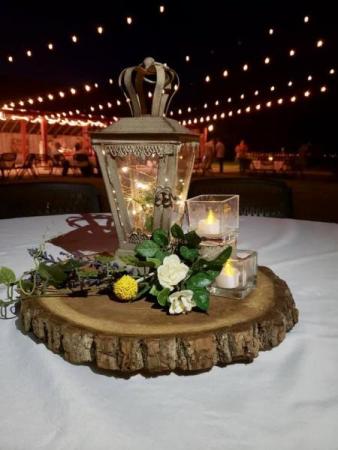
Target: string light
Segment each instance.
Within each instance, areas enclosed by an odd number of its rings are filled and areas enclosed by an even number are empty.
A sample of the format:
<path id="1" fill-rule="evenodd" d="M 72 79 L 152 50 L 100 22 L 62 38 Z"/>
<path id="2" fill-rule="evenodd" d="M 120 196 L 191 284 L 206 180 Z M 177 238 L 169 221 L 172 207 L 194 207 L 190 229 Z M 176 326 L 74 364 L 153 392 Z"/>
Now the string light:
<path id="1" fill-rule="evenodd" d="M 290 80 L 288 83 L 288 87 L 292 87 L 293 86 L 293 82 Z"/>
<path id="2" fill-rule="evenodd" d="M 188 55 L 185 56 L 185 61 L 188 62 L 190 62 L 190 56 Z"/>
<path id="3" fill-rule="evenodd" d="M 271 63 L 270 62 L 270 58 L 268 57 L 267 57 L 264 59 L 264 63 L 267 64 Z"/>
<path id="4" fill-rule="evenodd" d="M 48 47 L 49 50 L 53 50 L 54 48 L 54 47 L 53 43 L 48 43 L 47 47 Z"/>
<path id="5" fill-rule="evenodd" d="M 259 91 L 257 89 L 254 93 L 255 96 L 258 96 L 259 95 Z"/>
<path id="6" fill-rule="evenodd" d="M 32 56 L 32 51 L 31 50 L 27 50 L 26 53 L 27 56 L 30 57 Z"/>
<path id="7" fill-rule="evenodd" d="M 247 71 L 248 69 L 248 64 L 244 64 L 243 67 L 243 71 Z"/>
<path id="8" fill-rule="evenodd" d="M 118 100 L 116 101 L 117 105 L 118 106 L 122 105 L 121 104 L 120 100 Z"/>
<path id="9" fill-rule="evenodd" d="M 163 14 L 165 10 L 165 9 L 164 5 L 160 5 L 159 9 L 161 14 Z"/>
<path id="10" fill-rule="evenodd" d="M 329 72 L 330 75 L 334 75 L 335 73 L 335 69 L 331 68 Z"/>
<path id="11" fill-rule="evenodd" d="M 255 106 L 256 110 L 260 110 L 261 109 L 261 105 L 259 104 L 258 104 Z"/>
<path id="12" fill-rule="evenodd" d="M 312 81 L 312 77 L 310 74 L 307 78 L 308 81 Z"/>
<path id="13" fill-rule="evenodd" d="M 326 86 L 322 86 L 320 89 L 321 92 L 327 92 L 327 87 Z"/>
<path id="14" fill-rule="evenodd" d="M 215 102 L 215 106 L 218 106 L 219 104 L 219 100 L 216 100 Z"/>
<path id="15" fill-rule="evenodd" d="M 270 89 L 271 92 L 275 91 L 275 86 L 271 86 Z"/>
<path id="16" fill-rule="evenodd" d="M 204 107 L 205 110 L 208 106 L 208 104 L 206 102 L 203 107 Z"/>
<path id="17" fill-rule="evenodd" d="M 274 30 L 275 29 L 271 28 L 269 30 L 269 35 L 273 35 L 274 34 Z"/>
<path id="18" fill-rule="evenodd" d="M 187 110 L 190 114 L 191 111 L 191 107 L 188 107 Z"/>
<path id="19" fill-rule="evenodd" d="M 103 30 L 104 31 L 102 26 L 98 26 L 97 29 L 97 33 L 99 34 L 103 34 Z"/>
<path id="20" fill-rule="evenodd" d="M 14 60 L 13 56 L 9 55 L 11 56 L 8 56 L 7 60 L 8 58 L 8 62 L 12 63 Z"/>
<path id="21" fill-rule="evenodd" d="M 309 16 L 305 16 L 304 19 L 304 23 L 308 23 L 309 21 Z"/>
<path id="22" fill-rule="evenodd" d="M 111 84 L 113 84 L 113 79 L 111 78 L 109 78 L 109 84 L 113 85 Z"/>
<path id="23" fill-rule="evenodd" d="M 242 113 L 240 112 L 242 112 L 240 108 L 237 110 L 237 113 L 238 115 Z"/>
<path id="24" fill-rule="evenodd" d="M 290 99 L 291 102 L 295 102 L 296 100 L 296 96 L 292 96 Z"/>
<path id="25" fill-rule="evenodd" d="M 304 96 L 307 97 L 311 96 L 310 95 L 310 91 L 308 90 L 304 92 Z"/>
<path id="26" fill-rule="evenodd" d="M 77 94 L 76 93 L 76 89 L 72 87 L 71 89 L 70 87 L 70 93 L 73 95 Z"/>
<path id="27" fill-rule="evenodd" d="M 60 91 L 59 94 L 60 97 L 63 98 L 65 97 L 65 93 L 62 91 Z"/>
<path id="28" fill-rule="evenodd" d="M 76 35 L 72 35 L 71 39 L 73 43 L 77 43 L 78 41 L 78 37 Z"/>
<path id="29" fill-rule="evenodd" d="M 243 100 L 245 97 L 244 93 L 243 92 L 240 96 L 240 100 L 241 98 Z"/>
<path id="30" fill-rule="evenodd" d="M 321 40 L 318 40 L 316 44 L 317 48 L 319 48 L 323 47 L 324 41 L 320 39 Z"/>
<path id="31" fill-rule="evenodd" d="M 33 103 L 34 105 L 34 100 L 31 98 L 29 98 L 28 101 L 28 103 L 32 105 Z"/>
<path id="32" fill-rule="evenodd" d="M 232 98 L 230 97 L 228 97 L 227 102 L 230 103 L 232 102 Z"/>
<path id="33" fill-rule="evenodd" d="M 247 106 L 245 110 L 248 114 L 251 110 L 251 107 L 249 106 L 248 107 Z"/>
<path id="34" fill-rule="evenodd" d="M 126 21 L 128 25 L 131 25 L 133 21 L 132 16 L 131 18 L 130 16 L 126 18 Z"/>
<path id="35" fill-rule="evenodd" d="M 272 104 L 271 100 L 270 102 L 269 100 L 266 104 L 267 107 L 270 108 Z"/>
<path id="36" fill-rule="evenodd" d="M 41 103 L 43 102 L 43 97 L 39 96 L 40 97 L 37 97 L 38 102 Z"/>
<path id="37" fill-rule="evenodd" d="M 223 73 L 223 77 L 227 77 L 229 73 L 228 74 L 228 70 L 224 70 Z"/>
<path id="38" fill-rule="evenodd" d="M 283 98 L 279 98 L 277 102 L 278 104 L 282 104 L 283 102 Z"/>
<path id="39" fill-rule="evenodd" d="M 84 86 L 84 88 L 87 92 L 91 91 L 91 86 L 87 84 Z"/>
<path id="40" fill-rule="evenodd" d="M 49 100 L 53 100 L 54 98 L 55 97 L 51 94 L 47 94 L 49 95 L 47 96 Z"/>
<path id="41" fill-rule="evenodd" d="M 214 126 L 212 124 L 208 126 L 208 131 L 211 132 L 214 130 Z"/>
<path id="42" fill-rule="evenodd" d="M 205 82 L 210 82 L 210 77 L 208 74 L 205 78 Z"/>
<path id="43" fill-rule="evenodd" d="M 233 116 L 233 111 L 229 111 L 228 114 L 229 117 Z"/>
<path id="44" fill-rule="evenodd" d="M 292 48 L 289 52 L 289 55 L 292 56 L 290 57 L 295 56 L 295 50 L 293 49 Z"/>

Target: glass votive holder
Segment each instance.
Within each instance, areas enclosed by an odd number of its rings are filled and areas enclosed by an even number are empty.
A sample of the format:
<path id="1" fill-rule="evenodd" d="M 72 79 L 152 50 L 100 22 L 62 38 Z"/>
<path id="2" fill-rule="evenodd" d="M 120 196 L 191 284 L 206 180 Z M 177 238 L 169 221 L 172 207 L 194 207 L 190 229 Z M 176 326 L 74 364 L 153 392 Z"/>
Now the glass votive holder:
<path id="1" fill-rule="evenodd" d="M 222 270 L 215 280 L 209 288 L 210 293 L 216 296 L 225 297 L 236 299 L 243 299 L 256 287 L 257 269 L 257 252 L 250 250 L 241 250 L 237 249 L 236 255 L 230 257 L 224 265 Z"/>
<path id="2" fill-rule="evenodd" d="M 202 195 L 191 198 L 186 201 L 188 221 L 189 231 L 193 230 L 204 240 L 222 241 L 231 240 L 238 237 L 239 223 L 239 195 L 214 195 Z"/>

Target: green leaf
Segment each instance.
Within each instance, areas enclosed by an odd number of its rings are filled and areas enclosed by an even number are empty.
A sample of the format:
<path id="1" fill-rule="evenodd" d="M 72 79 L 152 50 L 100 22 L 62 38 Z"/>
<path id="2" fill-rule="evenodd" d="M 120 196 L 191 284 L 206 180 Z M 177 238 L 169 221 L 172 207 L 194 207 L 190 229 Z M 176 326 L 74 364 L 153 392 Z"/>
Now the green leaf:
<path id="1" fill-rule="evenodd" d="M 207 311 L 209 307 L 209 292 L 205 289 L 201 288 L 199 289 L 194 289 L 193 292 L 193 299 L 195 302 L 197 307 L 203 311 Z"/>
<path id="2" fill-rule="evenodd" d="M 192 275 L 188 280 L 186 285 L 188 289 L 193 290 L 199 288 L 203 288 L 211 284 L 213 280 L 212 276 L 206 272 L 199 272 L 199 273 Z"/>
<path id="3" fill-rule="evenodd" d="M 165 257 L 170 255 L 169 254 L 168 252 L 163 252 L 162 250 L 158 250 L 160 251 L 157 251 L 154 257 L 160 261 L 161 263 L 162 264 Z"/>
<path id="4" fill-rule="evenodd" d="M 95 255 L 95 260 L 103 264 L 108 264 L 115 260 L 115 256 L 113 255 L 97 255 L 96 257 Z"/>
<path id="5" fill-rule="evenodd" d="M 231 254 L 232 250 L 232 248 L 233 247 L 229 246 L 224 250 L 213 260 L 209 262 L 208 267 L 210 267 L 213 265 L 219 265 L 223 266 L 229 258 Z"/>
<path id="6" fill-rule="evenodd" d="M 171 233 L 174 238 L 182 240 L 184 239 L 184 233 L 182 229 L 178 224 L 174 224 L 171 228 Z"/>
<path id="7" fill-rule="evenodd" d="M 11 283 L 15 283 L 16 279 L 15 273 L 9 268 L 2 266 L 4 267 L 0 267 L 0 284 L 10 285 Z"/>
<path id="8" fill-rule="evenodd" d="M 150 284 L 146 282 L 144 283 L 140 283 L 139 288 L 138 294 L 137 295 L 135 299 L 138 299 L 144 296 L 150 289 Z"/>
<path id="9" fill-rule="evenodd" d="M 184 238 L 189 247 L 193 247 L 194 248 L 198 247 L 202 240 L 198 234 L 194 231 L 190 231 L 190 232 L 185 234 Z"/>
<path id="10" fill-rule="evenodd" d="M 210 277 L 210 279 L 211 277 L 213 282 L 215 279 L 219 274 L 222 269 L 222 266 L 220 270 L 213 271 L 215 270 L 207 270 L 207 272 L 206 272 Z"/>
<path id="11" fill-rule="evenodd" d="M 151 232 L 153 228 L 153 217 L 149 215 L 146 216 L 145 225 L 145 229 L 149 232 Z"/>
<path id="12" fill-rule="evenodd" d="M 98 271 L 94 269 L 83 269 L 81 270 L 77 270 L 77 272 L 76 272 L 79 278 L 96 278 L 98 275 Z"/>
<path id="13" fill-rule="evenodd" d="M 166 247 L 169 243 L 168 235 L 167 234 L 164 230 L 160 229 L 156 229 L 153 233 L 151 239 L 157 244 L 161 247 Z"/>
<path id="14" fill-rule="evenodd" d="M 158 296 L 161 291 L 155 286 L 157 285 L 152 285 L 152 286 L 149 292 L 150 294 L 156 297 L 158 297 Z"/>
<path id="15" fill-rule="evenodd" d="M 146 258 L 146 262 L 151 263 L 154 265 L 151 267 L 155 267 L 156 268 L 160 266 L 161 265 L 161 261 L 159 259 L 155 258 Z"/>
<path id="16" fill-rule="evenodd" d="M 166 306 L 168 299 L 170 291 L 168 288 L 165 288 L 161 290 L 157 297 L 157 300 L 159 304 L 163 307 Z"/>
<path id="17" fill-rule="evenodd" d="M 129 265 L 137 267 L 155 267 L 155 266 L 154 262 L 141 260 L 138 258 L 132 255 L 124 255 L 126 256 L 121 256 L 120 259 L 127 265 Z"/>
<path id="18" fill-rule="evenodd" d="M 33 282 L 32 282 L 28 280 L 21 280 L 19 283 L 19 287 L 20 291 L 22 289 L 26 292 L 31 292 L 33 288 L 34 285 Z"/>
<path id="19" fill-rule="evenodd" d="M 192 262 L 198 257 L 198 250 L 194 248 L 189 248 L 186 246 L 181 246 L 179 250 L 180 255 L 186 260 Z"/>
<path id="20" fill-rule="evenodd" d="M 59 265 L 61 266 L 63 271 L 67 272 L 71 272 L 71 271 L 80 267 L 81 267 L 82 263 L 79 261 L 74 259 L 70 259 Z"/>
<path id="21" fill-rule="evenodd" d="M 141 256 L 146 257 L 154 257 L 156 253 L 160 248 L 154 241 L 150 240 L 145 240 L 136 246 L 135 251 L 135 253 Z"/>
<path id="22" fill-rule="evenodd" d="M 52 282 L 52 283 L 57 285 L 61 284 L 66 280 L 67 276 L 63 270 L 62 269 L 60 264 L 53 264 L 48 266 L 48 265 L 44 263 L 40 263 L 38 268 L 38 272 L 43 279 Z"/>

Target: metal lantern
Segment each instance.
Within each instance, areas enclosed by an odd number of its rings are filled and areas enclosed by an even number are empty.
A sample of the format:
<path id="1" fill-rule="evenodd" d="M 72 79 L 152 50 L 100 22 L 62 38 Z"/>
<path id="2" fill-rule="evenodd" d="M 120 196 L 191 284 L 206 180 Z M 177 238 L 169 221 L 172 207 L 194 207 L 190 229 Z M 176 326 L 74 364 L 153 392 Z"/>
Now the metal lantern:
<path id="1" fill-rule="evenodd" d="M 118 81 L 130 107 L 133 117 L 121 119 L 104 130 L 92 134 L 93 143 L 101 169 L 121 249 L 132 249 L 139 242 L 149 237 L 154 229 L 161 228 L 167 231 L 173 223 L 182 219 L 196 152 L 199 146 L 199 135 L 182 126 L 175 120 L 166 117 L 169 104 L 179 85 L 178 77 L 175 71 L 151 58 L 146 58 L 141 65 L 123 70 Z"/>

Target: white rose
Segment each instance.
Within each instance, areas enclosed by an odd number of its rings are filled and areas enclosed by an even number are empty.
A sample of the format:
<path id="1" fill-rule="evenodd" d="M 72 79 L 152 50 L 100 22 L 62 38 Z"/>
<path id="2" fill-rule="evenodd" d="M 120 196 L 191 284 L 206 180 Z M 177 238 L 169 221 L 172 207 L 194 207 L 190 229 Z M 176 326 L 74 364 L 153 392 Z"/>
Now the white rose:
<path id="1" fill-rule="evenodd" d="M 183 291 L 176 292 L 170 295 L 168 299 L 168 300 L 171 305 L 169 309 L 169 313 L 172 314 L 177 314 L 189 312 L 196 304 L 193 300 L 193 292 L 190 290 L 181 290 Z"/>
<path id="2" fill-rule="evenodd" d="M 177 255 L 171 255 L 164 258 L 162 265 L 158 267 L 157 271 L 158 279 L 162 287 L 168 288 L 173 291 L 173 287 L 177 285 L 181 281 L 185 278 L 189 270 L 188 266 L 181 262 Z"/>

